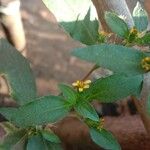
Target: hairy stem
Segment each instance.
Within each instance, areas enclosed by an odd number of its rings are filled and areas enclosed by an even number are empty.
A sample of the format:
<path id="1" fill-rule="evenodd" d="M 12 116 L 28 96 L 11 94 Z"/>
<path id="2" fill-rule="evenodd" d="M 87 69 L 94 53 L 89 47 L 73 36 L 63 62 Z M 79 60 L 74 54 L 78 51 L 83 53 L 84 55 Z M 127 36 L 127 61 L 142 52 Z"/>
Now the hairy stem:
<path id="1" fill-rule="evenodd" d="M 100 67 L 98 65 L 94 65 L 90 71 L 82 78 L 82 81 L 84 81 L 90 76 L 92 72 L 98 68 Z"/>

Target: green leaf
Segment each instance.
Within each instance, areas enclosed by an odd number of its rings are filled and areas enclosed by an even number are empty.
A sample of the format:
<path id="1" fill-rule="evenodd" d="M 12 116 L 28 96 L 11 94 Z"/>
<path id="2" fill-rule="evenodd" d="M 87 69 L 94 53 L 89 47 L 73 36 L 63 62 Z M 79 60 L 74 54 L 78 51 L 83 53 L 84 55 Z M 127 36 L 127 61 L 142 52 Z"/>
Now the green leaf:
<path id="1" fill-rule="evenodd" d="M 132 76 L 127 76 L 116 74 L 110 76 L 109 77 L 98 79 L 90 85 L 90 88 L 82 92 L 82 98 L 86 100 L 92 100 L 94 99 L 99 100 L 102 102 L 108 103 L 109 102 L 113 102 L 117 100 L 119 100 L 128 96 L 133 95 L 138 97 L 140 94 L 142 86 L 143 76 L 144 75 Z"/>
<path id="2" fill-rule="evenodd" d="M 146 11 L 144 10 L 139 2 L 138 1 L 133 11 L 133 15 L 132 13 L 135 25 L 139 32 L 140 31 L 141 32 L 147 29 L 148 25 L 148 15 Z"/>
<path id="3" fill-rule="evenodd" d="M 145 45 L 149 46 L 150 44 L 150 33 L 146 33 L 143 37 L 139 38 L 136 39 L 136 43 L 141 45 Z"/>
<path id="4" fill-rule="evenodd" d="M 116 14 L 110 12 L 106 12 L 105 15 L 105 20 L 107 24 L 112 31 L 112 32 L 116 33 L 119 37 L 126 38 L 127 38 L 128 34 L 129 34 L 129 30 L 127 25 L 125 21 L 117 16 Z"/>
<path id="5" fill-rule="evenodd" d="M 45 141 L 43 140 L 45 139 L 41 139 L 43 138 L 39 135 L 34 135 L 36 136 L 32 136 L 28 141 L 26 148 L 26 150 L 49 150 L 47 145 Z"/>
<path id="6" fill-rule="evenodd" d="M 75 107 L 75 111 L 85 118 L 88 118 L 94 121 L 99 121 L 99 117 L 93 106 L 87 102 L 83 101 L 79 102 L 78 103 Z"/>
<path id="7" fill-rule="evenodd" d="M 99 44 L 101 45 L 96 45 L 90 46 L 83 48 L 78 48 L 76 49 L 72 52 L 74 56 L 78 57 L 81 59 L 86 60 L 90 62 L 92 62 L 100 66 L 111 70 L 115 73 L 123 73 L 128 75 L 132 75 L 143 74 L 144 72 L 144 71 L 141 66 L 141 61 L 145 56 L 146 58 L 146 54 L 133 48 L 130 48 L 119 45 L 111 44 Z"/>
<path id="8" fill-rule="evenodd" d="M 49 131 L 44 130 L 42 131 L 41 132 L 41 133 L 44 139 L 53 143 L 61 143 L 61 142 L 58 136 L 55 134 Z"/>
<path id="9" fill-rule="evenodd" d="M 78 19 L 74 22 L 61 22 L 60 25 L 69 33 L 72 38 L 81 42 L 84 44 L 88 45 L 92 45 L 97 43 L 99 38 L 99 34 L 98 31 L 99 27 L 98 20 L 94 19 L 96 20 L 91 21 L 90 18 L 90 8 L 89 11 L 88 11 L 86 16 L 85 16 L 84 20 L 78 20 Z"/>
<path id="10" fill-rule="evenodd" d="M 44 139 L 39 135 L 34 135 L 36 136 L 31 137 L 28 141 L 26 150 L 63 150 L 61 146 L 61 144 L 49 142 Z"/>
<path id="11" fill-rule="evenodd" d="M 7 80 L 10 88 L 10 93 L 13 98 L 20 104 L 22 105 L 27 103 L 31 101 L 32 99 L 36 97 L 36 89 L 35 80 L 34 78 L 28 62 L 21 54 L 4 39 L 0 39 L 0 74 L 4 76 Z"/>
<path id="12" fill-rule="evenodd" d="M 90 131 L 90 135 L 92 139 L 96 144 L 105 149 L 112 150 L 121 150 L 121 148 L 115 137 L 109 132 L 104 129 L 103 129 L 100 131 L 93 128 L 91 128 Z"/>
<path id="13" fill-rule="evenodd" d="M 20 142 L 21 143 L 21 147 L 24 147 L 24 141 L 26 140 L 27 136 L 26 135 L 26 131 L 24 130 L 19 130 L 14 132 L 10 134 L 9 134 L 5 137 L 3 141 L 2 142 L 1 140 L 0 149 L 5 150 L 11 150 L 9 149 L 14 150 L 15 150 L 15 148 L 19 146 Z M 19 150 L 24 150 L 22 149 L 21 149 Z"/>
<path id="14" fill-rule="evenodd" d="M 49 148 L 49 150 L 63 150 L 62 145 L 60 144 L 53 143 L 47 142 L 47 144 Z"/>
<path id="15" fill-rule="evenodd" d="M 42 125 L 51 122 L 55 122 L 61 119 L 67 115 L 69 111 L 65 104 L 65 102 L 62 98 L 55 96 L 46 96 L 39 98 L 34 101 L 30 103 L 25 105 L 18 108 L 0 108 L 0 113 L 5 117 L 11 122 L 16 125 L 20 127 L 26 127 L 38 125 Z"/>
<path id="16" fill-rule="evenodd" d="M 75 104 L 78 97 L 78 93 L 71 87 L 67 85 L 63 84 L 59 84 L 59 88 L 68 102 L 73 105 Z"/>
<path id="17" fill-rule="evenodd" d="M 74 1 L 75 0 L 61 0 L 61 3 L 60 0 L 43 0 L 44 3 L 48 8 L 55 16 L 60 25 L 63 27 L 65 31 L 67 31 L 72 38 L 81 42 L 85 44 L 90 45 L 97 43 L 98 39 L 98 35 L 99 23 L 98 23 L 96 10 L 91 0 L 81 0 L 83 1 L 78 0 Z"/>

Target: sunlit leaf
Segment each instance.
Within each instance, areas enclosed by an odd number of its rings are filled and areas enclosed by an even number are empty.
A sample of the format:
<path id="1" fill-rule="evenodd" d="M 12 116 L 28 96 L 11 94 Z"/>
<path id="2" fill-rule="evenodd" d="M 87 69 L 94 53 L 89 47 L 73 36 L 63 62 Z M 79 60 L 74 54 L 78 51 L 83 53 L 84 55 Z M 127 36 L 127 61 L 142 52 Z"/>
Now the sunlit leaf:
<path id="1" fill-rule="evenodd" d="M 139 32 L 140 30 L 140 32 L 146 30 L 148 26 L 148 15 L 146 11 L 144 10 L 139 2 L 137 2 L 137 5 L 135 7 L 133 11 L 133 17 L 135 25 Z"/>
<path id="2" fill-rule="evenodd" d="M 105 15 L 105 19 L 107 24 L 112 31 L 112 32 L 116 33 L 119 37 L 126 38 L 128 36 L 129 32 L 128 26 L 127 26 L 126 22 L 115 14 L 110 12 L 106 12 Z"/>
<path id="3" fill-rule="evenodd" d="M 81 42 L 85 44 L 90 45 L 97 43 L 98 39 L 98 35 L 99 35 L 98 31 L 99 27 L 99 23 L 98 23 L 96 10 L 91 0 L 67 0 L 43 0 L 44 3 L 52 13 L 53 13 L 57 20 L 59 24 L 63 27 L 65 31 L 67 31 L 72 38 Z"/>

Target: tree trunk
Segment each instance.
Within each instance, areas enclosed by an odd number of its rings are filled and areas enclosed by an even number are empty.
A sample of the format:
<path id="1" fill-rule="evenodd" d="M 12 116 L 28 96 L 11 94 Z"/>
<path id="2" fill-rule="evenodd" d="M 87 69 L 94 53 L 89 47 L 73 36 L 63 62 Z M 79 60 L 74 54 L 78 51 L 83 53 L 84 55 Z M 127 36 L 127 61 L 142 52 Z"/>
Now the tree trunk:
<path id="1" fill-rule="evenodd" d="M 118 15 L 122 15 L 126 16 L 126 21 L 129 26 L 129 27 L 133 27 L 134 25 L 132 17 L 129 9 L 127 5 L 125 0 L 93 0 L 93 2 L 97 10 L 99 19 L 100 21 L 102 30 L 107 31 L 105 32 L 110 32 L 110 30 L 107 25 L 104 18 L 104 15 L 106 11 L 115 11 Z"/>
<path id="2" fill-rule="evenodd" d="M 3 29 L 4 29 L 6 36 L 10 43 L 25 56 L 26 55 L 25 46 L 26 44 L 25 35 L 21 18 L 20 9 L 20 1 L 18 0 L 0 0 L 0 17 Z"/>

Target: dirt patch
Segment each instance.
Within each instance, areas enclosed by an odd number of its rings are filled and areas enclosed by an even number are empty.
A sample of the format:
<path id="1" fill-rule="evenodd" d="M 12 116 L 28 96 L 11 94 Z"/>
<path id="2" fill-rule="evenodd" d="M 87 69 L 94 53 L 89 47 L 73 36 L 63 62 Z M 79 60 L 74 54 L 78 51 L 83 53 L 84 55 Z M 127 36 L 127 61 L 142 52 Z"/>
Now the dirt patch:
<path id="1" fill-rule="evenodd" d="M 120 117 L 105 117 L 105 128 L 106 128 L 111 131 L 118 140 L 121 146 L 122 150 L 148 150 L 150 149 L 150 145 L 148 136 L 147 136 L 142 123 L 138 115 L 130 116 L 126 115 L 128 116 Z M 63 120 L 57 124 L 57 128 L 54 127 L 54 131 L 59 135 L 63 142 L 63 145 L 66 150 L 86 150 L 84 149 L 93 150 L 100 150 L 91 140 L 89 135 L 87 126 L 79 121 L 76 117 L 68 117 Z"/>

